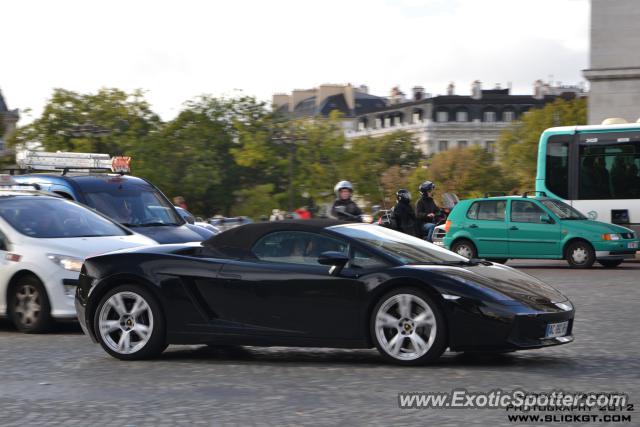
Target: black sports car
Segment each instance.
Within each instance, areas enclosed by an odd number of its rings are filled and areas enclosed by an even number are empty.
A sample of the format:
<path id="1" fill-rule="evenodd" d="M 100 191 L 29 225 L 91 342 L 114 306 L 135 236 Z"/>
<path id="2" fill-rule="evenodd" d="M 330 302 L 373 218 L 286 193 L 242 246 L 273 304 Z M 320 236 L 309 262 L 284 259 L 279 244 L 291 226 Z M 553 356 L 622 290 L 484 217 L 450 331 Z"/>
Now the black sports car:
<path id="1" fill-rule="evenodd" d="M 456 351 L 507 351 L 536 348 L 572 342 L 573 305 L 555 289 L 530 276 L 511 268 L 482 260 L 468 259 L 414 237 L 375 225 L 347 223 L 327 220 L 294 221 L 243 225 L 221 233 L 200 244 L 163 245 L 115 252 L 87 259 L 82 269 L 76 295 L 77 314 L 84 331 L 110 354 L 118 359 L 139 359 L 158 355 L 170 344 L 187 344 L 364 348 L 376 347 L 384 358 L 397 363 L 411 365 L 436 360 L 446 348 Z"/>

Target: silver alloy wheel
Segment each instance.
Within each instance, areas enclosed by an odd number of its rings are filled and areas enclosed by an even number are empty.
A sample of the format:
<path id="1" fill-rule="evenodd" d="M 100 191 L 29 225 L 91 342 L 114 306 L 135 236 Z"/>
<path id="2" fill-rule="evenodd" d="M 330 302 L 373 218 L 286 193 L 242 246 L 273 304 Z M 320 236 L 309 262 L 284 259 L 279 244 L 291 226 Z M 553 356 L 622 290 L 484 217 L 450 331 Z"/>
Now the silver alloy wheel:
<path id="1" fill-rule="evenodd" d="M 470 259 L 473 257 L 473 253 L 471 247 L 467 244 L 460 244 L 456 249 L 457 254 Z"/>
<path id="2" fill-rule="evenodd" d="M 20 318 L 21 323 L 26 326 L 31 326 L 36 323 L 41 312 L 41 303 L 40 294 L 34 286 L 30 285 L 21 285 L 16 292 L 16 302 L 13 310 Z"/>
<path id="3" fill-rule="evenodd" d="M 112 350 L 121 354 L 132 354 L 143 348 L 149 340 L 153 331 L 153 315 L 150 307 L 143 297 L 136 293 L 128 291 L 113 294 L 103 305 L 100 311 L 98 322 L 99 332 L 104 343 Z"/>
<path id="4" fill-rule="evenodd" d="M 375 331 L 378 342 L 387 354 L 399 360 L 409 361 L 417 359 L 425 355 L 433 345 L 437 330 L 436 320 L 433 312 L 429 305 L 421 298 L 412 294 L 397 294 L 386 300 L 380 307 L 376 315 Z"/>
<path id="5" fill-rule="evenodd" d="M 578 247 L 577 247 L 572 251 L 571 256 L 572 260 L 577 264 L 584 264 L 588 257 L 587 251 L 582 247 L 580 246 Z"/>

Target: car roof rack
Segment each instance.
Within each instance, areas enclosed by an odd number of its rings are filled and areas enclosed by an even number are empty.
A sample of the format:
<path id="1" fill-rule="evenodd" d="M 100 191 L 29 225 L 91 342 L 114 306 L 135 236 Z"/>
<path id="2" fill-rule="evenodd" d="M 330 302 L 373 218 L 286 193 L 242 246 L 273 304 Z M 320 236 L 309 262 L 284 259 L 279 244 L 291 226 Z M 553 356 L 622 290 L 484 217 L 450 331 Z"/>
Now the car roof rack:
<path id="1" fill-rule="evenodd" d="M 524 198 L 527 198 L 530 193 L 536 194 L 540 194 L 543 197 L 547 197 L 547 195 L 544 191 L 540 191 L 530 190 L 532 191 L 527 191 L 522 194 L 523 199 Z"/>
<path id="2" fill-rule="evenodd" d="M 12 175 L 17 171 L 22 173 L 36 171 L 43 171 L 60 172 L 64 176 L 70 171 L 108 171 L 118 173 L 122 175 L 130 173 L 130 167 L 131 157 L 121 156 L 116 156 L 112 157 L 108 154 L 94 153 L 54 152 L 48 152 L 32 150 L 21 150 L 16 153 L 16 163 L 19 169 L 8 169 Z"/>
<path id="3" fill-rule="evenodd" d="M 41 191 L 41 186 L 36 183 L 20 183 L 14 181 L 11 175 L 5 174 L 0 174 L 0 190 L 14 190 L 21 191 L 25 189 L 20 187 L 30 187 L 37 191 Z"/>
<path id="4" fill-rule="evenodd" d="M 503 197 L 507 195 L 506 192 L 502 191 L 489 191 L 484 193 L 484 198 L 497 197 Z"/>

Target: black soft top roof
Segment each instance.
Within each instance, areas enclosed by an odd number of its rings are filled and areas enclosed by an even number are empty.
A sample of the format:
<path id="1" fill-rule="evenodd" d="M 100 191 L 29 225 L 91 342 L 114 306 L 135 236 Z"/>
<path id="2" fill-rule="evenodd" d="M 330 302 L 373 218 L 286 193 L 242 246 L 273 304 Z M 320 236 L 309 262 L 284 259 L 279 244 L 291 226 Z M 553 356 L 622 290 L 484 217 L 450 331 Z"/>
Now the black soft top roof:
<path id="1" fill-rule="evenodd" d="M 251 249 L 256 242 L 265 235 L 275 231 L 305 231 L 316 232 L 328 227 L 339 225 L 350 224 L 349 222 L 330 219 L 313 219 L 309 220 L 287 220 L 271 222 L 252 223 L 232 228 L 216 235 L 203 242 L 203 246 L 215 252 L 217 256 L 228 257 L 245 257 L 251 254 Z"/>

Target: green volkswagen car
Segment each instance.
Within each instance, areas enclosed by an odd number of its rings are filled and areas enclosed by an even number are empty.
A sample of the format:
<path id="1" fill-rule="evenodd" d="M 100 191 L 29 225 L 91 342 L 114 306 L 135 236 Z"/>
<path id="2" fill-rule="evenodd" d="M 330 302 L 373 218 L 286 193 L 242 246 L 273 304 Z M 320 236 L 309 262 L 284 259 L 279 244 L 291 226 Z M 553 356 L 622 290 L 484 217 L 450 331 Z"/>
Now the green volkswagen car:
<path id="1" fill-rule="evenodd" d="M 617 225 L 590 220 L 582 214 L 564 202 L 544 196 L 528 196 L 525 192 L 525 196 L 492 197 L 464 200 L 458 203 L 450 214 L 445 229 L 444 247 L 468 258 L 485 258 L 498 262 L 505 262 L 509 259 L 519 258 L 542 259 L 565 259 L 572 268 L 590 268 L 597 260 L 603 267 L 617 267 L 626 258 L 633 258 L 638 248 L 639 240 L 632 230 Z"/>

